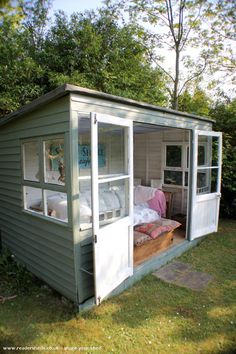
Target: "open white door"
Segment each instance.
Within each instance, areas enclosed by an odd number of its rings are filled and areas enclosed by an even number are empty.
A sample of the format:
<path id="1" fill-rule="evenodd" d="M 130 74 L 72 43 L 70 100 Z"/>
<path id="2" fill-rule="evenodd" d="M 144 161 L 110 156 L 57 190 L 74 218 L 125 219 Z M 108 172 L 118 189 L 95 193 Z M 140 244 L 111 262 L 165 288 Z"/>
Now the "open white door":
<path id="1" fill-rule="evenodd" d="M 111 116 L 91 113 L 91 125 L 92 189 L 93 232 L 94 240 L 94 266 L 95 292 L 96 304 L 99 304 L 107 295 L 127 278 L 133 274 L 133 164 L 133 122 L 127 120 Z M 119 197 L 119 205 L 116 205 L 116 210 L 114 213 L 114 205 L 111 206 L 111 211 L 104 212 L 102 200 L 105 196 L 110 199 L 112 205 L 113 192 Z"/>
<path id="2" fill-rule="evenodd" d="M 193 165 L 192 188 L 192 198 L 190 226 L 190 241 L 198 237 L 217 231 L 219 215 L 221 176 L 222 153 L 222 133 L 209 131 L 194 131 L 193 148 Z"/>

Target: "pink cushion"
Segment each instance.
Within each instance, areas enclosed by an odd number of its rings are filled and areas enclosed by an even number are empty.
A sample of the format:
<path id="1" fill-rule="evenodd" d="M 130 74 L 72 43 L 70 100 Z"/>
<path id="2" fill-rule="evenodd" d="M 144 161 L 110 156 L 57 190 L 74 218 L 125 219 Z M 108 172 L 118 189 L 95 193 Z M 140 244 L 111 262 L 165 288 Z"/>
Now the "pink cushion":
<path id="1" fill-rule="evenodd" d="M 163 218 L 151 224 L 144 224 L 137 227 L 135 227 L 135 231 L 136 231 L 147 234 L 148 235 L 153 239 L 157 238 L 160 235 L 165 232 L 170 232 L 182 225 L 180 223 L 174 220 L 166 219 Z"/>
<path id="2" fill-rule="evenodd" d="M 136 231 L 134 231 L 134 245 L 136 246 L 140 246 L 145 243 L 153 239 L 148 235 L 147 234 Z"/>

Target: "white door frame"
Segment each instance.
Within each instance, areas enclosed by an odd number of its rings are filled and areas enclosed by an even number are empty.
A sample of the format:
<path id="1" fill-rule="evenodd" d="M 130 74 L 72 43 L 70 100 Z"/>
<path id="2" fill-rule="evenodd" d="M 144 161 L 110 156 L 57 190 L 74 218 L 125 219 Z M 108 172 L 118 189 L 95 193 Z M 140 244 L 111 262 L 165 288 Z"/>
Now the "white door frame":
<path id="1" fill-rule="evenodd" d="M 190 218 L 189 239 L 192 240 L 196 238 L 212 232 L 216 232 L 218 228 L 219 212 L 220 199 L 221 195 L 220 191 L 221 183 L 221 176 L 222 154 L 222 133 L 220 132 L 209 131 L 195 130 L 193 133 L 192 155 L 193 161 L 191 193 L 191 211 Z M 205 136 L 214 137 L 218 138 L 218 166 L 198 166 L 198 140 L 199 136 Z M 202 194 L 197 194 L 197 176 L 198 170 L 214 170 L 212 169 L 218 170 L 216 191 Z M 201 224 L 199 217 L 199 208 L 200 202 L 203 208 L 207 203 L 208 201 L 213 208 L 211 212 L 214 221 L 210 226 L 210 219 L 209 222 L 209 226 L 204 225 L 206 226 L 200 230 Z M 210 215 L 206 213 L 205 217 L 206 218 Z M 199 224 L 197 226 L 197 220 L 199 220 Z M 200 217 L 204 219 L 204 215 Z M 199 230 L 197 229 L 199 226 Z"/>
<path id="2" fill-rule="evenodd" d="M 91 154 L 92 194 L 92 213 L 94 248 L 94 268 L 95 296 L 96 304 L 98 304 L 116 287 L 129 276 L 133 275 L 133 123 L 132 121 L 108 115 L 93 113 L 91 113 Z M 106 123 L 123 127 L 127 127 L 125 139 L 125 162 L 126 170 L 124 174 L 116 176 L 109 176 L 105 178 L 99 178 L 98 167 L 98 156 L 97 152 L 98 144 L 98 122 Z M 104 226 L 100 227 L 99 220 L 99 184 L 104 183 L 117 181 L 118 180 L 128 180 L 129 182 L 128 201 L 128 214 L 119 220 Z M 101 258 L 101 245 L 107 246 L 104 244 L 106 236 L 108 241 L 114 237 L 119 227 L 125 234 L 127 230 L 127 249 L 124 250 L 128 256 L 128 267 L 119 273 L 121 274 L 115 279 L 110 287 L 110 289 L 106 283 L 102 288 L 102 274 L 98 275 L 101 264 L 105 259 L 106 255 L 101 259 L 97 259 L 97 254 Z M 112 244 L 107 252 L 114 252 L 114 256 L 118 250 L 112 248 Z M 106 271 L 112 272 L 111 268 Z"/>

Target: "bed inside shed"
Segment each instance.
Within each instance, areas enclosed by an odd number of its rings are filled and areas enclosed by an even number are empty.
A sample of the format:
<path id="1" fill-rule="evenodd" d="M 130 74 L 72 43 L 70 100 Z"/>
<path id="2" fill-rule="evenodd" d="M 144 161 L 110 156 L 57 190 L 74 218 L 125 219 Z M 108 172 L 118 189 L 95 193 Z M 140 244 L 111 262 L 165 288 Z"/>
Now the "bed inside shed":
<path id="1" fill-rule="evenodd" d="M 151 258 L 157 256 L 168 248 L 185 240 L 186 236 L 186 226 L 188 202 L 188 174 L 189 144 L 189 131 L 185 129 L 178 129 L 135 122 L 133 129 L 133 214 L 132 226 L 133 236 L 133 265 L 137 266 Z M 129 181 L 121 176 L 126 174 L 125 167 L 126 161 L 125 128 L 105 124 L 99 128 L 97 147 L 98 151 L 98 178 L 105 181 L 99 184 L 99 199 L 98 203 L 100 227 L 113 223 L 128 214 L 129 198 Z M 79 121 L 78 138 L 79 159 L 80 223 L 81 235 L 89 235 L 88 230 L 92 228 L 93 219 L 92 210 L 92 187 L 91 178 L 92 174 L 91 157 L 91 136 L 90 119 L 82 116 Z M 142 188 L 148 192 L 150 201 L 144 200 L 136 203 L 135 199 L 137 190 L 143 192 Z M 143 230 L 137 231 L 146 226 L 154 228 L 154 236 L 150 236 Z M 156 200 L 156 193 L 161 195 L 162 201 Z M 160 211 L 161 202 L 165 204 Z M 152 204 L 152 199 L 150 193 L 153 194 L 154 199 Z"/>
<path id="2" fill-rule="evenodd" d="M 137 266 L 152 257 L 157 256 L 169 248 L 182 242 L 186 239 L 187 212 L 188 210 L 188 180 L 189 138 L 190 134 L 188 130 L 153 125 L 141 123 L 135 123 L 134 126 L 134 266 Z M 141 200 L 141 205 L 135 202 L 140 202 L 139 193 L 147 192 L 147 198 L 149 198 L 149 189 L 153 199 Z M 151 214 L 146 220 L 144 216 Z M 141 220 L 136 213 L 141 214 Z M 155 218 L 155 211 L 158 215 Z M 146 231 L 149 237 L 146 237 Z"/>

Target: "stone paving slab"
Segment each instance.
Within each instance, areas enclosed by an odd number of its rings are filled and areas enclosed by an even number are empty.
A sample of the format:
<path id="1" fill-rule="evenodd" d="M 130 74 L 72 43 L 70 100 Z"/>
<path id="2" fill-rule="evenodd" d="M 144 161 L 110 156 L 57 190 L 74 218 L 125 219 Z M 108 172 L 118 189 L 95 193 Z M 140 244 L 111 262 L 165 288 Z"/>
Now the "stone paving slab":
<path id="1" fill-rule="evenodd" d="M 201 272 L 194 271 L 191 264 L 184 263 L 176 261 L 170 263 L 153 273 L 153 275 L 167 282 L 192 289 L 193 290 L 200 291 L 204 289 L 213 278 L 213 276 L 209 274 Z"/>

